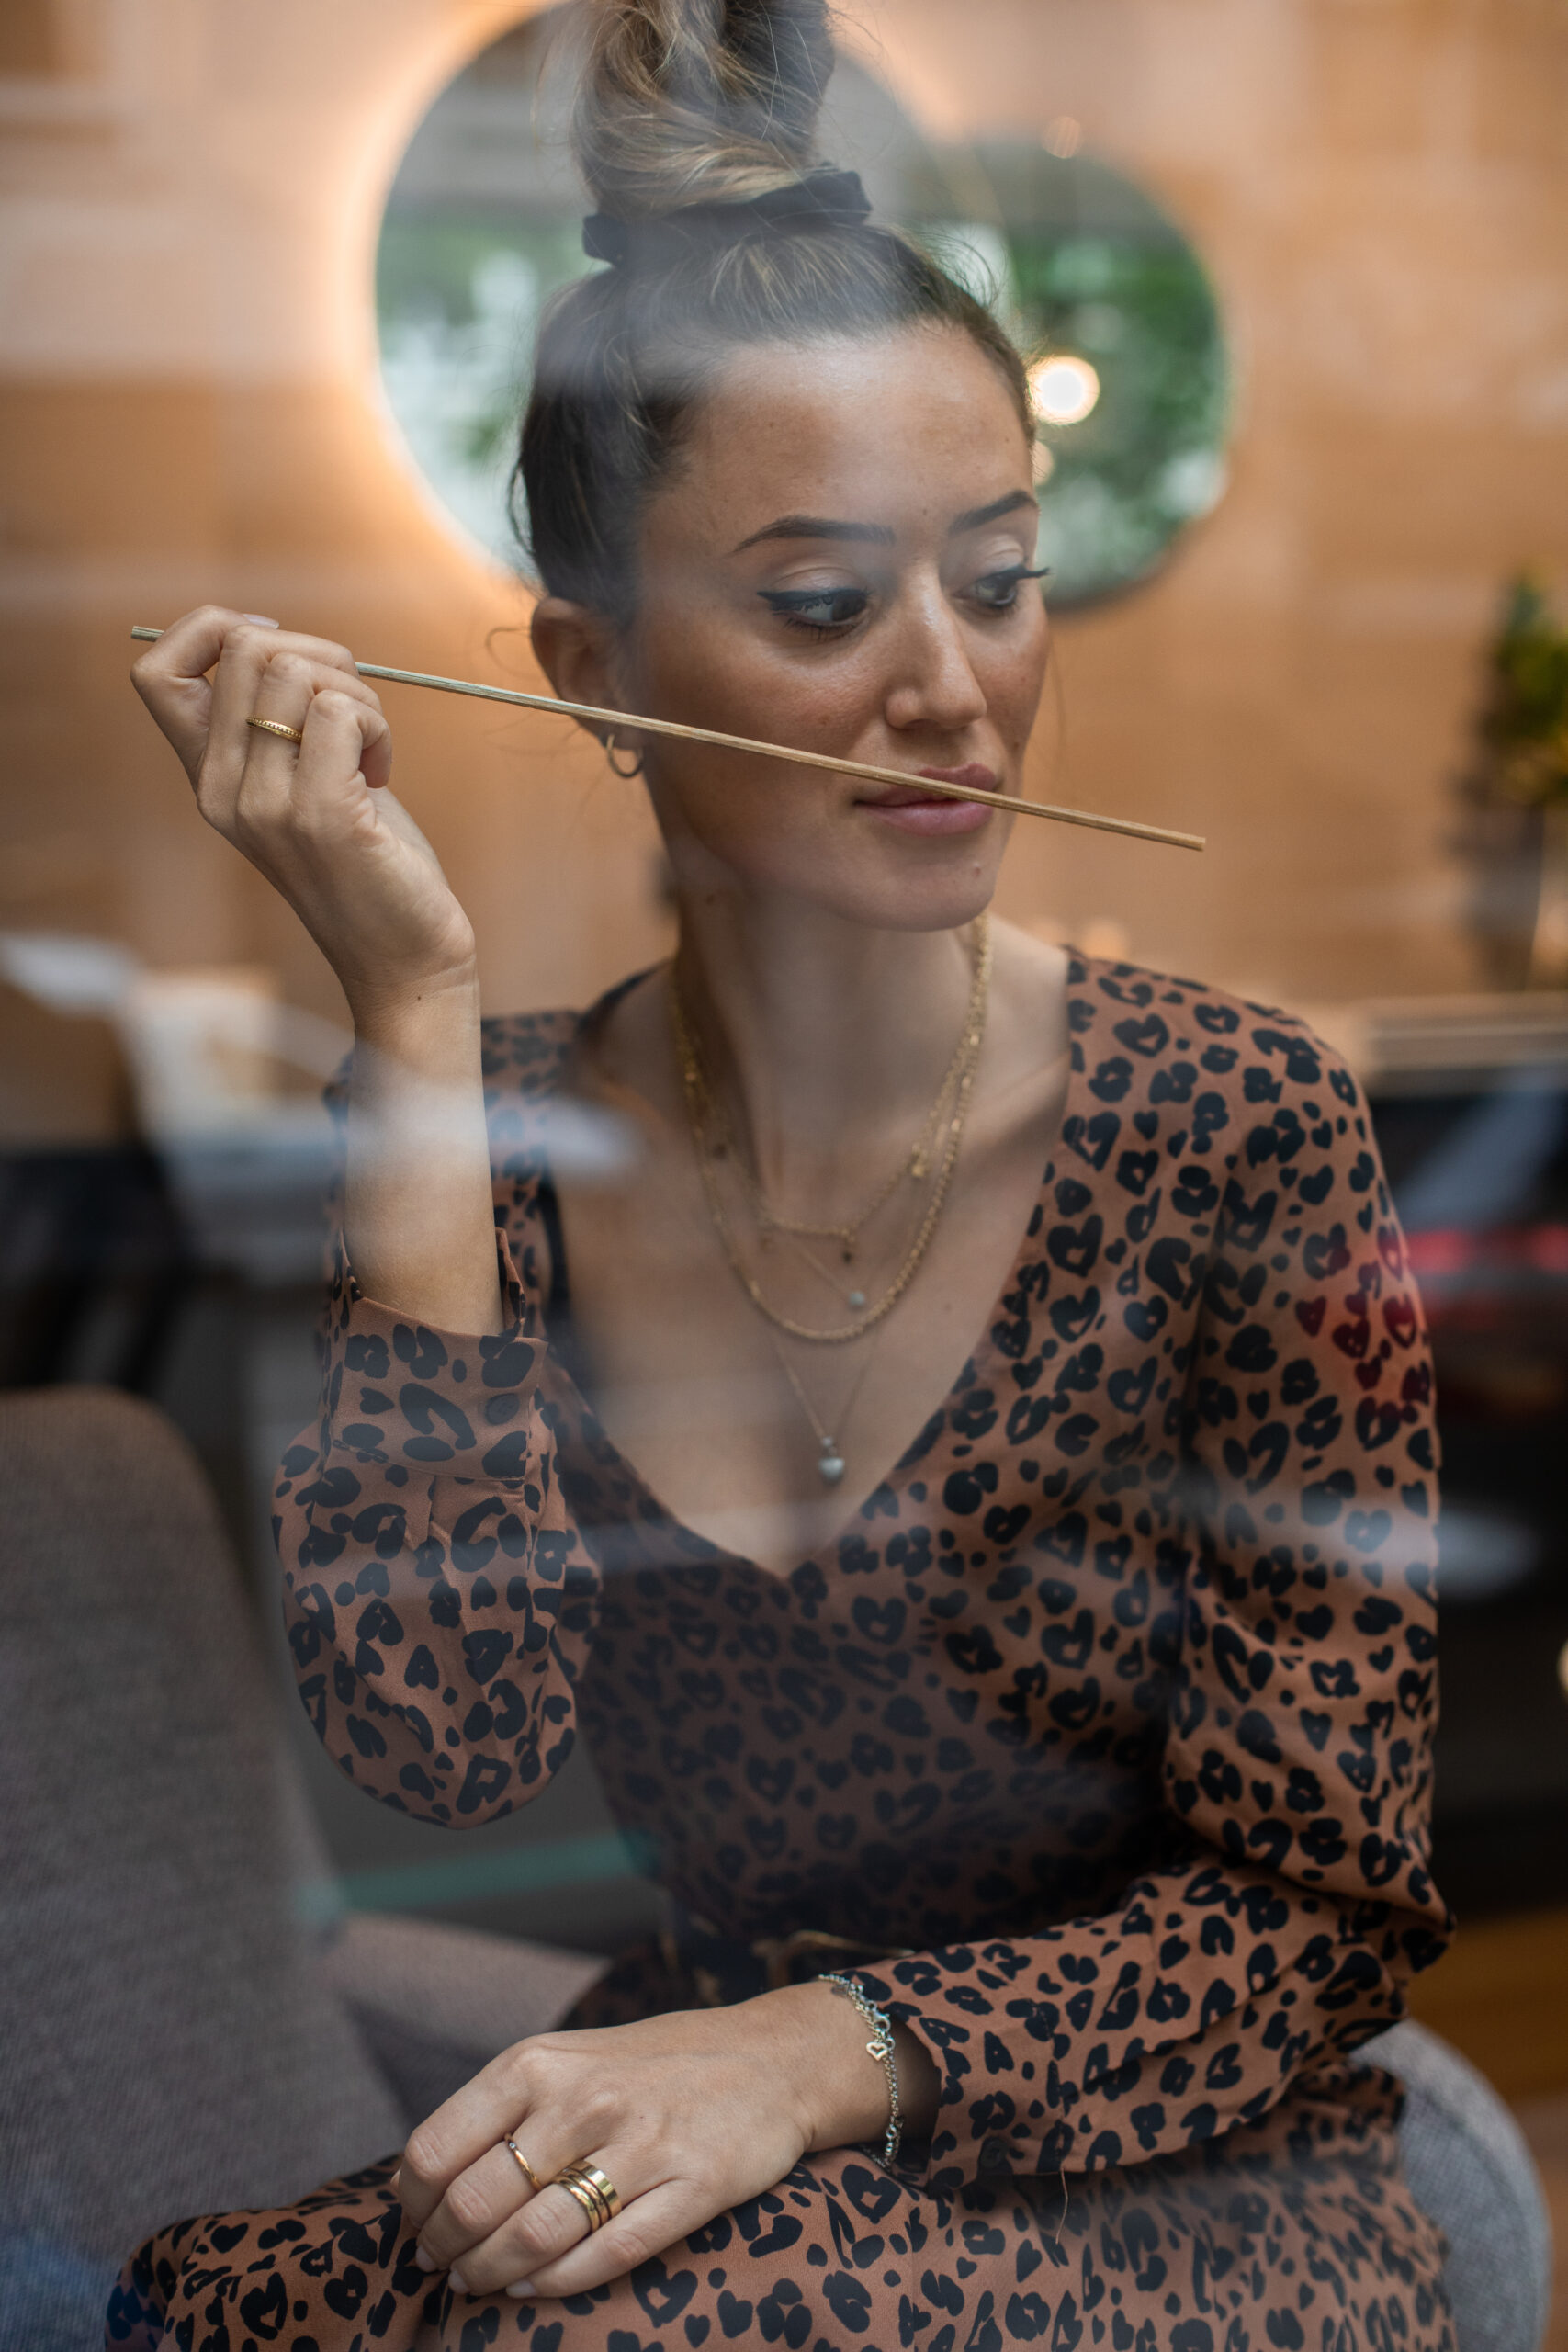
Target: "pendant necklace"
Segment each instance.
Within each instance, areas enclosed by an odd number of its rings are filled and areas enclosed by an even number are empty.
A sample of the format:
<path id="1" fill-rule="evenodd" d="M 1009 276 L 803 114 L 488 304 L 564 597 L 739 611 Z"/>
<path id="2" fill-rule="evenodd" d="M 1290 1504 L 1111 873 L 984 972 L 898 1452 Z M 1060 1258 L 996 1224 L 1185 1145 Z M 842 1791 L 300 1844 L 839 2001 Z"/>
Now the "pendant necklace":
<path id="1" fill-rule="evenodd" d="M 838 1486 L 847 1468 L 840 1436 L 846 1427 L 876 1352 L 875 1343 L 870 1348 L 836 1418 L 837 1434 L 826 1429 L 794 1368 L 790 1363 L 776 1334 L 771 1329 L 768 1334 L 782 1371 L 816 1439 L 818 1450 L 816 1466 L 818 1477 L 827 1488 Z"/>

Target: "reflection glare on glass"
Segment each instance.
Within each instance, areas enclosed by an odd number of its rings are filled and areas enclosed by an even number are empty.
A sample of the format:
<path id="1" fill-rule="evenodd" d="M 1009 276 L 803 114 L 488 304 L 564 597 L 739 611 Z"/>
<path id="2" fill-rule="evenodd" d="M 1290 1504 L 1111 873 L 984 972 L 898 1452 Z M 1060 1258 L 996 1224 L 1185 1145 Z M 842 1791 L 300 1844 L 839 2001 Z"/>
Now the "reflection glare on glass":
<path id="1" fill-rule="evenodd" d="M 1043 423 L 1064 426 L 1080 422 L 1093 411 L 1100 396 L 1100 374 L 1089 361 L 1071 354 L 1055 354 L 1035 363 L 1029 371 L 1029 382 L 1035 413 Z"/>

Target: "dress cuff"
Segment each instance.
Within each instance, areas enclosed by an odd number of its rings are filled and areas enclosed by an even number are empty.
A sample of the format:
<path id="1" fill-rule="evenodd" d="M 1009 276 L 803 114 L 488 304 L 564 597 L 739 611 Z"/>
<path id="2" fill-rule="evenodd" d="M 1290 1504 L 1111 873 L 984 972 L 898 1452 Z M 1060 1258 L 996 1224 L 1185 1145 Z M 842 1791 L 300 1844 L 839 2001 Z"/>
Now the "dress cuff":
<path id="1" fill-rule="evenodd" d="M 506 1238 L 498 1231 L 495 1245 L 505 1326 L 498 1334 L 456 1333 L 419 1322 L 364 1295 L 341 1249 L 327 1316 L 322 1441 L 324 1453 L 346 1453 L 363 1464 L 406 1464 L 412 1472 L 479 1475 L 502 1480 L 523 1475 L 528 1453 L 527 1423 L 536 1399 L 520 1392 L 541 1370 L 546 1351 Z"/>

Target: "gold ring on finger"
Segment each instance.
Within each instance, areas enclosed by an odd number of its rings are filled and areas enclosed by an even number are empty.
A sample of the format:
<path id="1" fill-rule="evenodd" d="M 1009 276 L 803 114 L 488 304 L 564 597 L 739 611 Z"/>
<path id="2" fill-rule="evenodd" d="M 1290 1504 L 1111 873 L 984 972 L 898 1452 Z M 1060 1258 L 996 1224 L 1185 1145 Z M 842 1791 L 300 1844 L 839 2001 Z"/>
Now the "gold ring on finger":
<path id="1" fill-rule="evenodd" d="M 283 722 L 254 715 L 247 718 L 245 723 L 252 729 L 268 733 L 298 744 L 303 741 L 303 730 Z"/>
<path id="2" fill-rule="evenodd" d="M 612 2182 L 600 2168 L 584 2160 L 567 2166 L 557 2177 L 556 2185 L 565 2188 L 589 2220 L 591 2233 L 604 2225 L 620 2209 L 620 2199 Z"/>
<path id="3" fill-rule="evenodd" d="M 572 2176 L 584 2183 L 600 2198 L 605 2208 L 607 2218 L 613 2218 L 621 2209 L 621 2199 L 613 2183 L 604 2171 L 588 2160 L 582 2158 L 567 2168 Z"/>
<path id="4" fill-rule="evenodd" d="M 534 2193 L 538 2194 L 544 2186 L 527 2158 L 516 2145 L 514 2137 L 508 2135 L 502 2143 L 517 2164 Z"/>
<path id="5" fill-rule="evenodd" d="M 558 2177 L 557 2184 L 564 2188 L 581 2211 L 588 2223 L 588 2233 L 592 2234 L 604 2225 L 608 2216 L 587 2186 L 577 2179 L 563 2175 Z"/>

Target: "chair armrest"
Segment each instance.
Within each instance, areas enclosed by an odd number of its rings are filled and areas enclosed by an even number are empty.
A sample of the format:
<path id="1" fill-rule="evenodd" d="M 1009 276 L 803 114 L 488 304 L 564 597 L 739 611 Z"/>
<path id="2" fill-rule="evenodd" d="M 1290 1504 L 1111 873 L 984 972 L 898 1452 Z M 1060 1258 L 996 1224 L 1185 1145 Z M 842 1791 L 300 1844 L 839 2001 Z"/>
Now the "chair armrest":
<path id="1" fill-rule="evenodd" d="M 1410 2195 L 1449 2241 L 1444 2276 L 1461 2352 L 1537 2352 L 1544 2331 L 1551 2294 L 1551 2232 L 1533 2160 L 1517 2121 L 1486 2078 L 1439 2037 L 1413 2020 L 1404 2020 L 1358 2048 L 1356 2061 L 1384 2068 L 1400 2081 L 1406 2099 L 1398 2134 Z"/>
<path id="2" fill-rule="evenodd" d="M 323 1951 L 321 1963 L 329 1983 L 350 2012 L 411 2130 L 510 2044 L 558 2025 L 610 1964 L 604 1958 L 401 1916 L 350 1912 Z"/>

